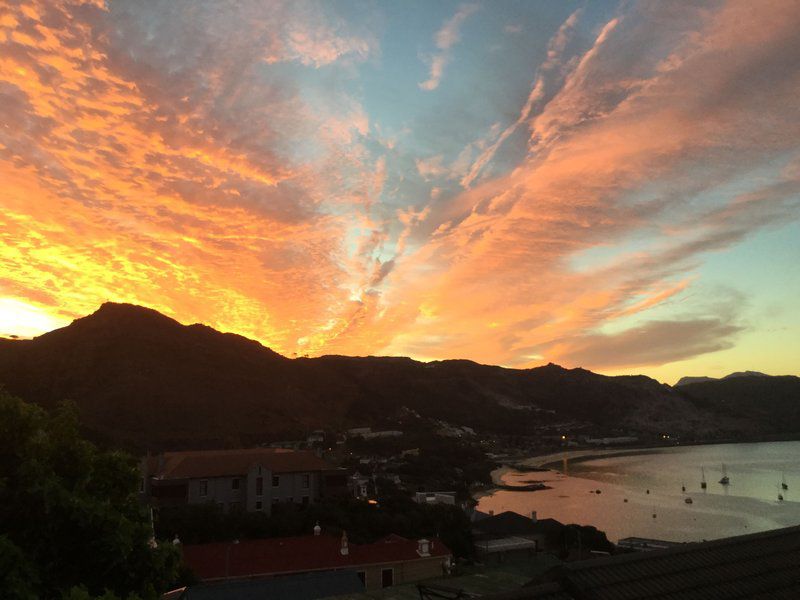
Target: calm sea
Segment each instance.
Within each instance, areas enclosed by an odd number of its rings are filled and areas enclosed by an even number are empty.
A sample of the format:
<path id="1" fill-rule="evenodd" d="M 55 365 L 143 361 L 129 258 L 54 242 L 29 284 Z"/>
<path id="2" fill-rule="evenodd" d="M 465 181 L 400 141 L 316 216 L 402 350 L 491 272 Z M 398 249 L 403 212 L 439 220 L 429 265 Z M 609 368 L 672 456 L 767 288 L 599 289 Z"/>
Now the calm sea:
<path id="1" fill-rule="evenodd" d="M 626 456 L 612 456 L 587 460 L 562 458 L 549 472 L 505 472 L 501 479 L 510 486 L 532 481 L 543 481 L 554 489 L 531 492 L 498 491 L 479 499 L 479 510 L 499 512 L 509 509 L 526 515 L 535 510 L 539 518 L 554 518 L 565 523 L 593 525 L 606 532 L 610 540 L 633 536 L 679 541 L 700 541 L 800 524 L 800 442 L 774 442 L 770 443 L 691 446 L 656 449 Z M 723 465 L 731 482 L 727 487 L 718 483 L 723 474 Z M 708 489 L 700 486 L 703 468 Z M 781 484 L 784 479 L 790 489 L 782 491 Z"/>

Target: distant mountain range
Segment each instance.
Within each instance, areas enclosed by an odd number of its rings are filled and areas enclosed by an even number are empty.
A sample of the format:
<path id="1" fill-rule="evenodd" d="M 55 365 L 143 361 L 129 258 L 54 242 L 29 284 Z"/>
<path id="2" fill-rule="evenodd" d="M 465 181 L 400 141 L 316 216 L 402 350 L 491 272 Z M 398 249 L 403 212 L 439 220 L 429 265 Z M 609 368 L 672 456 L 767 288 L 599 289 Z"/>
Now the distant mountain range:
<path id="1" fill-rule="evenodd" d="M 691 376 L 682 377 L 675 385 L 676 387 L 695 383 L 714 381 L 719 381 L 722 379 L 727 379 L 745 377 L 770 377 L 769 375 L 755 371 L 744 371 L 742 372 L 734 372 L 722 378 L 715 378 L 704 376 L 695 377 Z"/>
<path id="2" fill-rule="evenodd" d="M 337 429 L 359 426 L 391 426 L 417 419 L 470 426 L 480 432 L 524 434 L 589 425 L 596 431 L 634 431 L 643 434 L 665 432 L 692 438 L 752 436 L 799 431 L 800 378 L 745 377 L 682 385 L 678 390 L 643 376 L 606 377 L 581 369 L 565 369 L 554 364 L 521 371 L 457 360 L 423 363 L 406 358 L 333 356 L 289 359 L 245 337 L 219 332 L 203 325 L 185 326 L 153 310 L 131 305 L 106 303 L 95 313 L 32 340 L 0 340 L 0 384 L 20 397 L 50 408 L 63 398 L 76 401 L 84 425 L 98 437 L 129 446 L 155 449 L 192 446 L 245 445 L 271 440 L 294 438 L 314 428 Z"/>

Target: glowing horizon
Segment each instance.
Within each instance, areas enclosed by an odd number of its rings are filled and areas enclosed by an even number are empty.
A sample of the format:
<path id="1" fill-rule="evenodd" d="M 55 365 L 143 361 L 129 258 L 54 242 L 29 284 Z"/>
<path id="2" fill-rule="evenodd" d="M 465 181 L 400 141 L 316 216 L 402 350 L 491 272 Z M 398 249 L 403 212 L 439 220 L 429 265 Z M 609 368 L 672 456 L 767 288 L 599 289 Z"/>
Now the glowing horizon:
<path id="1" fill-rule="evenodd" d="M 223 10 L 215 2 L 25 1 L 0 8 L 0 335 L 35 336 L 95 311 L 104 300 L 146 305 L 185 323 L 199 322 L 256 339 L 283 355 L 403 355 L 424 360 L 463 358 L 515 368 L 553 363 L 611 374 L 642 373 L 671 383 L 685 375 L 721 376 L 744 369 L 776 374 L 800 374 L 800 141 L 800 6 L 793 2 L 722 2 L 696 7 L 659 3 L 373 2 L 244 2 Z"/>

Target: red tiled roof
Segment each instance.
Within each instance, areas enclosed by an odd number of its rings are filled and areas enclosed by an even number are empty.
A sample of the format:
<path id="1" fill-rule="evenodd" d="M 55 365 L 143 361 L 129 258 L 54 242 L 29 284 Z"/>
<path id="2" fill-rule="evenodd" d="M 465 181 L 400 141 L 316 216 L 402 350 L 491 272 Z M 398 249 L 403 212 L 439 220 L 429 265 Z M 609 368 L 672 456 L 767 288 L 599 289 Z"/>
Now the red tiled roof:
<path id="1" fill-rule="evenodd" d="M 247 540 L 236 543 L 227 542 L 183 546 L 184 563 L 202 580 L 208 580 L 224 578 L 239 578 L 346 568 L 353 569 L 368 565 L 404 562 L 434 557 L 444 558 L 451 555 L 450 551 L 438 538 L 431 538 L 430 556 L 421 557 L 418 551 L 418 542 L 393 535 L 371 544 L 349 544 L 349 554 L 341 555 L 341 538 L 323 535 L 312 536 Z"/>
<path id="2" fill-rule="evenodd" d="M 259 464 L 275 473 L 307 472 L 331 470 L 333 466 L 310 451 L 295 451 L 283 449 L 263 448 L 208 451 L 172 452 L 163 453 L 163 457 L 149 457 L 148 468 L 151 475 L 163 479 L 181 479 L 205 477 L 217 477 L 245 475 L 253 465 Z"/>

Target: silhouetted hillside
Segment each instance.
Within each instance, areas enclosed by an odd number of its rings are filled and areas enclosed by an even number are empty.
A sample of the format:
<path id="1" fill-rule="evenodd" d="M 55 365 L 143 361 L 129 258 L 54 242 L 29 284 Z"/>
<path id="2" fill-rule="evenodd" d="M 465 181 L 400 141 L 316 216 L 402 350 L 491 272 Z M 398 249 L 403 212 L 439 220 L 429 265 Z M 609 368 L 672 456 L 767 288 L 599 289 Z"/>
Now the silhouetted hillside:
<path id="1" fill-rule="evenodd" d="M 751 375 L 735 374 L 722 379 L 683 385 L 681 390 L 706 409 L 724 415 L 734 415 L 760 424 L 765 430 L 782 433 L 791 433 L 800 432 L 800 378 L 793 376 L 768 376 L 758 373 Z"/>
<path id="2" fill-rule="evenodd" d="M 752 430 L 754 426 L 743 421 L 736 410 L 719 411 L 715 404 L 695 399 L 646 377 L 607 377 L 580 369 L 567 370 L 553 364 L 528 370 L 507 369 L 460 360 L 422 363 L 407 358 L 331 356 L 290 360 L 251 340 L 198 325 L 185 326 L 148 308 L 108 303 L 93 314 L 33 340 L 0 340 L 0 382 L 15 394 L 48 407 L 65 398 L 77 402 L 86 427 L 117 442 L 151 447 L 248 444 L 284 436 L 295 436 L 315 428 L 338 429 L 352 426 L 389 424 L 403 417 L 437 419 L 489 432 L 532 433 L 537 426 L 575 421 L 589 422 L 607 430 L 618 428 L 704 437 Z"/>
<path id="3" fill-rule="evenodd" d="M 717 381 L 720 379 L 706 376 L 691 377 L 693 376 L 684 376 L 675 385 L 675 387 L 684 386 L 689 384 L 713 381 Z M 721 379 L 729 379 L 743 377 L 770 377 L 770 376 L 760 372 L 752 371 L 745 371 L 741 372 L 732 372 Z"/>

